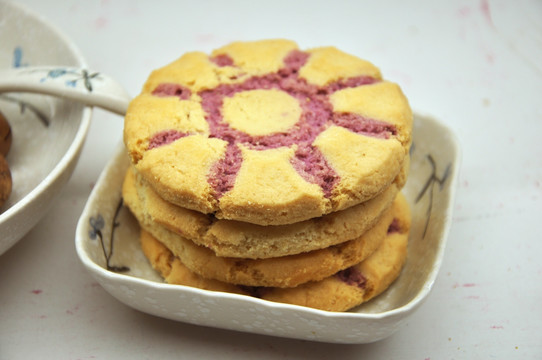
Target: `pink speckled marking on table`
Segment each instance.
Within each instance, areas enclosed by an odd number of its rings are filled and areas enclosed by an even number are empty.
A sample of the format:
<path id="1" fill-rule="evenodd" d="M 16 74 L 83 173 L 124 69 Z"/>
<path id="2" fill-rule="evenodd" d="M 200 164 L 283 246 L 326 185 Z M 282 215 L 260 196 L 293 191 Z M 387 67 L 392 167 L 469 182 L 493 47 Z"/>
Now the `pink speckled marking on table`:
<path id="1" fill-rule="evenodd" d="M 211 33 L 200 33 L 194 35 L 194 40 L 198 43 L 203 44 L 207 44 L 219 42 L 218 39 L 218 38 L 215 34 Z"/>
<path id="2" fill-rule="evenodd" d="M 109 21 L 106 17 L 102 16 L 100 16 L 94 20 L 93 25 L 94 29 L 98 30 L 102 30 L 106 28 L 108 25 Z"/>
<path id="3" fill-rule="evenodd" d="M 484 17 L 488 23 L 491 27 L 494 27 L 494 24 L 492 19 L 490 7 L 489 2 L 488 0 L 480 0 L 480 9 Z"/>
<path id="4" fill-rule="evenodd" d="M 225 157 L 217 162 L 211 169 L 208 180 L 217 198 L 232 189 L 237 173 L 241 167 L 242 157 L 238 144 L 242 144 L 252 150 L 263 150 L 298 145 L 295 155 L 291 162 L 293 167 L 306 181 L 319 185 L 322 189 L 326 197 L 330 197 L 332 190 L 339 180 L 339 176 L 326 160 L 322 153 L 312 144 L 318 135 L 331 125 L 340 126 L 358 134 L 386 139 L 396 134 L 394 125 L 350 113 L 334 113 L 328 96 L 342 89 L 372 84 L 380 80 L 364 76 L 341 79 L 322 87 L 311 84 L 298 76 L 299 69 L 305 64 L 310 54 L 295 49 L 284 58 L 284 65 L 278 72 L 260 76 L 253 76 L 241 83 L 233 84 L 222 84 L 212 89 L 206 89 L 198 93 L 209 126 L 210 138 L 220 138 L 228 143 Z M 237 93 L 258 89 L 275 89 L 283 91 L 298 100 L 302 113 L 298 122 L 289 131 L 260 136 L 254 136 L 233 128 L 223 120 L 222 109 L 224 98 L 233 96 Z M 152 93 L 157 96 L 176 96 L 182 99 L 188 99 L 191 93 L 180 85 L 163 83 L 158 86 Z M 149 149 L 168 144 L 181 137 L 191 135 L 168 130 L 155 134 L 150 140 Z M 219 66 L 235 66 L 233 59 L 225 54 L 208 58 Z"/>
<path id="5" fill-rule="evenodd" d="M 76 306 L 70 309 L 65 310 L 66 314 L 70 315 L 74 315 L 79 309 L 80 308 L 79 305 L 76 305 Z"/>
<path id="6" fill-rule="evenodd" d="M 453 286 L 453 288 L 463 287 L 467 288 L 470 287 L 474 287 L 478 285 L 474 283 L 465 283 L 461 284 L 457 283 L 454 283 Z"/>

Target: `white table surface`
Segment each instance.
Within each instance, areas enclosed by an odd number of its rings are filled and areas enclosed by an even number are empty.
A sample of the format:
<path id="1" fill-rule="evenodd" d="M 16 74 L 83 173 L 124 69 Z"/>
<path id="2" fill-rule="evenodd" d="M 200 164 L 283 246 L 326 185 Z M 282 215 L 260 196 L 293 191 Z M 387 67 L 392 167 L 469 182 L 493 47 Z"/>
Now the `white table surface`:
<path id="1" fill-rule="evenodd" d="M 302 48 L 331 44 L 378 64 L 385 77 L 400 84 L 416 111 L 433 115 L 453 129 L 461 143 L 463 159 L 452 228 L 443 265 L 430 297 L 397 333 L 380 342 L 363 345 L 339 345 L 284 339 L 201 327 L 166 320 L 138 312 L 115 300 L 92 279 L 76 257 L 74 242 L 75 225 L 96 179 L 122 137 L 122 118 L 104 111 L 95 110 L 89 135 L 75 172 L 50 213 L 24 238 L 0 258 L 0 359 L 255 359 L 293 358 L 340 359 L 536 359 L 542 358 L 542 223 L 542 4 L 541 0 L 417 1 L 384 0 L 380 1 L 192 1 L 76 0 L 60 1 L 22 0 L 55 24 L 78 45 L 91 68 L 115 77 L 134 96 L 150 71 L 191 50 L 209 51 L 233 40 L 281 37 L 296 40 Z"/>

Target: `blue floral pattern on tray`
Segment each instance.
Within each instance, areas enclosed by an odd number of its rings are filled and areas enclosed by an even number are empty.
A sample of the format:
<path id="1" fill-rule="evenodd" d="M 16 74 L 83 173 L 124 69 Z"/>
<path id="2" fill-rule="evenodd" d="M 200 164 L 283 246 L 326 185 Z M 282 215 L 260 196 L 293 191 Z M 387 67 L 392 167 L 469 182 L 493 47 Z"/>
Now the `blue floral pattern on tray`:
<path id="1" fill-rule="evenodd" d="M 437 166 L 436 162 L 431 154 L 427 154 L 426 157 L 430 164 L 432 169 L 431 173 L 415 200 L 415 203 L 417 203 L 428 193 L 429 198 L 430 196 L 428 207 L 426 213 L 427 217 L 422 237 L 425 238 L 429 224 L 431 218 L 434 199 L 433 190 L 435 184 L 439 184 L 439 189 L 442 190 L 448 179 L 450 174 L 452 163 L 449 163 L 446 167 L 442 176 L 440 177 L 437 176 Z"/>
<path id="2" fill-rule="evenodd" d="M 106 263 L 107 270 L 118 272 L 126 272 L 130 270 L 128 266 L 114 266 L 110 264 L 114 249 L 114 236 L 116 228 L 120 226 L 120 224 L 117 219 L 123 206 L 123 200 L 121 199 L 118 204 L 111 224 L 111 235 L 109 241 L 109 246 L 106 246 L 102 230 L 104 230 L 106 224 L 102 215 L 98 214 L 89 218 L 89 222 L 90 228 L 88 234 L 90 239 L 93 240 L 99 239 L 100 243 Z"/>

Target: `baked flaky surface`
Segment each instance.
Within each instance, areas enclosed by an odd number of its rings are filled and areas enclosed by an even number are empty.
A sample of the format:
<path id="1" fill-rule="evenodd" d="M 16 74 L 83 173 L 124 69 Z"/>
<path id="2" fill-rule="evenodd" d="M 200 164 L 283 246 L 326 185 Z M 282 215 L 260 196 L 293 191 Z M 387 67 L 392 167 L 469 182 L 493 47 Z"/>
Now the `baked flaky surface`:
<path id="1" fill-rule="evenodd" d="M 244 286 L 203 276 L 193 271 L 177 256 L 167 247 L 150 233 L 145 230 L 141 230 L 141 242 L 143 251 L 153 267 L 159 272 L 168 283 L 195 287 L 208 290 L 229 292 L 255 296 L 266 300 L 310 307 L 330 311 L 346 311 L 371 299 L 385 291 L 397 278 L 400 274 L 407 257 L 407 245 L 410 226 L 410 214 L 408 205 L 402 196 L 398 196 L 393 208 L 393 222 L 377 249 L 361 262 L 322 279 L 318 281 L 308 281 L 293 287 L 260 287 Z"/>
<path id="2" fill-rule="evenodd" d="M 172 63 L 151 73 L 140 94 L 131 102 L 125 118 L 124 140 L 133 164 L 137 171 L 159 196 L 168 202 L 217 217 L 261 225 L 280 225 L 298 222 L 348 208 L 373 198 L 389 187 L 404 166 L 411 140 L 412 114 L 409 104 L 398 85 L 382 79 L 379 69 L 370 63 L 332 47 L 324 47 L 301 51 L 294 42 L 286 40 L 266 40 L 251 42 L 236 42 L 216 50 L 209 55 L 198 52 L 187 53 Z"/>
<path id="3" fill-rule="evenodd" d="M 135 188 L 128 177 L 123 190 L 123 196 L 126 204 L 139 222 L 140 226 L 163 244 L 191 271 L 206 278 L 248 286 L 285 287 L 293 287 L 308 281 L 317 281 L 336 273 L 360 262 L 372 254 L 381 244 L 396 214 L 401 211 L 402 198 L 396 199 L 391 207 L 383 212 L 378 218 L 375 225 L 356 238 L 336 245 L 292 255 L 261 259 L 237 258 L 218 256 L 211 250 L 205 246 L 201 246 L 156 222 L 144 212 L 143 203 L 138 200 Z"/>
<path id="4" fill-rule="evenodd" d="M 403 180 L 399 179 L 377 196 L 372 199 L 344 210 L 296 223 L 284 225 L 264 226 L 231 220 L 217 219 L 212 216 L 178 206 L 165 201 L 139 176 L 133 168 L 127 171 L 123 185 L 123 197 L 127 206 L 143 220 L 150 225 L 158 225 L 177 235 L 190 240 L 213 251 L 217 256 L 242 258 L 261 259 L 291 255 L 324 248 L 335 245 L 360 237 L 375 224 L 391 205 L 397 194 Z"/>

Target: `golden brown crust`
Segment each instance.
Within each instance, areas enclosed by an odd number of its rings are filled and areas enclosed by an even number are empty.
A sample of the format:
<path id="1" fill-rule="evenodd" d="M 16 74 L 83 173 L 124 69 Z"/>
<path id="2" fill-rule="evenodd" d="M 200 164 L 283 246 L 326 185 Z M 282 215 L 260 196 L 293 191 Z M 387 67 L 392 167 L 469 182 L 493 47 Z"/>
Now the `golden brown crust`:
<path id="1" fill-rule="evenodd" d="M 165 200 L 183 207 L 205 213 L 211 213 L 218 218 L 247 222 L 265 226 L 291 224 L 344 209 L 374 198 L 392 183 L 404 166 L 411 140 L 412 113 L 406 99 L 396 84 L 383 81 L 379 69 L 370 63 L 332 47 L 324 47 L 306 51 L 307 60 L 299 69 L 297 80 L 312 86 L 325 86 L 348 79 L 369 78 L 375 84 L 349 85 L 328 96 L 334 114 L 348 113 L 388 124 L 395 129 L 390 138 L 379 138 L 334 125 L 327 125 L 310 145 L 320 153 L 338 181 L 329 192 L 318 183 L 308 179 L 294 166 L 298 144 L 265 149 L 232 142 L 210 128 L 208 116 L 203 104 L 203 91 L 213 91 L 222 85 L 241 84 L 256 76 L 274 74 L 285 66 L 285 59 L 294 51 L 299 51 L 296 43 L 286 40 L 266 40 L 252 42 L 235 42 L 216 50 L 209 56 L 200 52 L 189 53 L 168 65 L 151 73 L 140 94 L 131 102 L 125 118 L 124 140 L 133 164 L 153 189 Z M 281 90 L 256 88 L 225 97 L 218 109 L 230 127 L 250 136 L 261 136 L 292 131 L 297 126 L 294 117 L 300 117 L 301 101 Z M 235 171 L 233 183 L 223 193 L 209 184 L 223 173 L 213 173 L 213 167 L 233 151 L 232 147 L 241 154 L 239 169 Z M 180 86 L 188 92 L 184 97 L 159 97 L 152 94 L 162 83 Z M 180 137 L 165 145 L 151 146 L 153 136 L 162 132 L 175 132 Z M 226 56 L 232 64 L 218 65 L 212 58 Z M 261 111 L 266 108 L 278 111 Z"/>
<path id="2" fill-rule="evenodd" d="M 360 237 L 377 222 L 380 217 L 391 205 L 403 181 L 403 177 L 377 197 L 365 203 L 344 210 L 294 224 L 273 226 L 263 226 L 231 220 L 219 220 L 201 213 L 174 205 L 165 201 L 157 195 L 133 169 L 127 172 L 124 187 L 124 197 L 128 203 L 136 204 L 149 222 L 158 224 L 177 234 L 212 250 L 217 256 L 259 259 L 291 255 L 324 248 Z"/>
<path id="3" fill-rule="evenodd" d="M 137 219 L 141 227 L 151 234 L 171 250 L 173 254 L 181 260 L 183 264 L 193 272 L 206 278 L 219 280 L 225 282 L 251 286 L 282 287 L 293 287 L 305 282 L 320 280 L 337 272 L 360 262 L 367 257 L 371 255 L 382 242 L 393 219 L 397 204 L 383 214 L 379 219 L 376 225 L 357 238 L 334 246 L 293 255 L 263 259 L 247 259 L 216 256 L 214 252 L 168 230 L 145 215 L 142 210 L 141 204 L 138 200 L 135 188 L 127 181 L 124 186 L 123 195 L 125 202 Z"/>
<path id="4" fill-rule="evenodd" d="M 215 280 L 211 280 L 193 273 L 166 247 L 145 230 L 141 231 L 141 241 L 144 252 L 154 268 L 161 273 L 168 283 L 184 285 L 216 291 L 225 291 L 257 296 L 267 300 L 305 306 L 330 311 L 346 311 L 371 299 L 385 291 L 399 275 L 406 260 L 408 236 L 410 224 L 410 214 L 407 203 L 403 197 L 399 197 L 395 206 L 398 231 L 388 233 L 381 245 L 366 259 L 360 263 L 349 268 L 349 273 L 357 275 L 351 279 L 346 275 L 333 275 L 319 281 L 308 282 L 292 288 L 254 288 L 240 287 L 233 284 Z"/>

